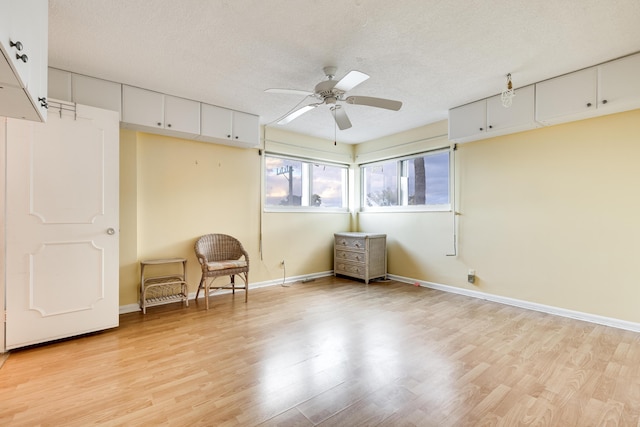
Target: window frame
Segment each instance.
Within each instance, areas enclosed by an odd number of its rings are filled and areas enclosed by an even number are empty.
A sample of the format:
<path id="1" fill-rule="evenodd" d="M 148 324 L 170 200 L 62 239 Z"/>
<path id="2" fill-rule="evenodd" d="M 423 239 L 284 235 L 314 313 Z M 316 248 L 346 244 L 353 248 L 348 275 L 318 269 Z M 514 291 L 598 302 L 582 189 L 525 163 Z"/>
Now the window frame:
<path id="1" fill-rule="evenodd" d="M 349 212 L 349 165 L 336 162 L 326 161 L 284 154 L 272 153 L 264 152 L 264 160 L 265 167 L 262 175 L 264 180 L 262 203 L 265 212 L 302 212 L 325 213 L 345 213 Z M 284 159 L 303 163 L 302 164 L 301 176 L 302 184 L 301 205 L 267 205 L 267 169 L 266 167 L 267 157 Z M 316 206 L 310 205 L 311 198 L 313 193 L 313 165 L 329 166 L 342 169 L 342 207 L 336 207 Z"/>
<path id="2" fill-rule="evenodd" d="M 450 147 L 444 147 L 412 154 L 394 157 L 382 160 L 364 163 L 358 165 L 360 170 L 360 183 L 359 187 L 360 193 L 359 201 L 360 205 L 360 212 L 444 212 L 451 211 L 452 207 L 451 201 L 452 193 L 452 156 Z M 408 205 L 408 178 L 406 161 L 427 156 L 440 154 L 443 153 L 448 153 L 448 159 L 447 189 L 449 202 L 445 204 L 434 204 L 412 205 Z M 388 206 L 367 206 L 366 199 L 366 185 L 365 168 L 373 166 L 387 164 L 391 162 L 396 162 L 396 186 L 398 205 Z"/>

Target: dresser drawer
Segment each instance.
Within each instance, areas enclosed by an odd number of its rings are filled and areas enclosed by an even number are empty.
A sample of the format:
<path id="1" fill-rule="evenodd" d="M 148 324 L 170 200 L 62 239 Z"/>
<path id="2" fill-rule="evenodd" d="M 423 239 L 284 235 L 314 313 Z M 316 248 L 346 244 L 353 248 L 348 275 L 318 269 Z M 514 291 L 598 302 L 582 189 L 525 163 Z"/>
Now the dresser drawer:
<path id="1" fill-rule="evenodd" d="M 342 261 L 359 262 L 364 263 L 366 259 L 366 255 L 361 252 L 348 251 L 336 249 L 335 256 L 337 260 Z"/>
<path id="2" fill-rule="evenodd" d="M 343 236 L 335 236 L 335 244 L 337 249 L 339 248 L 355 250 L 360 250 L 364 251 L 365 247 L 365 238 L 361 237 Z"/>
<path id="3" fill-rule="evenodd" d="M 360 264 L 355 264 L 339 261 L 337 261 L 335 267 L 335 274 L 343 274 L 348 275 L 353 277 L 364 278 L 366 273 L 366 269 L 364 265 Z"/>

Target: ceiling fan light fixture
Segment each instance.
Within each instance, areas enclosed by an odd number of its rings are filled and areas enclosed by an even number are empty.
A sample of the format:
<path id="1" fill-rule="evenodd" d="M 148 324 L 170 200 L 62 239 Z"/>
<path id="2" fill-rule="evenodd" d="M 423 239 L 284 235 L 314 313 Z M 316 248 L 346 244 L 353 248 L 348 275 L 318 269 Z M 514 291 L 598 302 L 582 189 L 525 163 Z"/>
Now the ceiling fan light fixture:
<path id="1" fill-rule="evenodd" d="M 507 108 L 511 107 L 513 101 L 513 97 L 515 97 L 515 93 L 512 82 L 511 77 L 511 73 L 506 75 L 507 80 L 505 89 L 501 92 L 501 100 L 503 107 Z"/>

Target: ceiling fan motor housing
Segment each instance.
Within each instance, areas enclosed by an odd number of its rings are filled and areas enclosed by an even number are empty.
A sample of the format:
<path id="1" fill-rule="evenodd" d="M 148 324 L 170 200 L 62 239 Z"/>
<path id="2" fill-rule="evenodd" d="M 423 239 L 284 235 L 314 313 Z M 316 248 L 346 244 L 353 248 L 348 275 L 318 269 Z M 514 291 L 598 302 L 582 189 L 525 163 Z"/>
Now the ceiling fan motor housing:
<path id="1" fill-rule="evenodd" d="M 333 80 L 327 80 L 321 82 L 316 85 L 314 90 L 315 94 L 322 98 L 326 103 L 334 104 L 344 92 L 339 91 L 334 89 L 334 87 L 337 82 Z"/>

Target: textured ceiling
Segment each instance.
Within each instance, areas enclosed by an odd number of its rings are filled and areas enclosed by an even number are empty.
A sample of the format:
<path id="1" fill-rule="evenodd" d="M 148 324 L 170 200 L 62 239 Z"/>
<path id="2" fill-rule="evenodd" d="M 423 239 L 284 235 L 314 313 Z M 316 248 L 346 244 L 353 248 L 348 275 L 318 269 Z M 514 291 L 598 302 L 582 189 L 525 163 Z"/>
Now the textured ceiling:
<path id="1" fill-rule="evenodd" d="M 511 72 L 517 96 L 517 87 L 640 51 L 640 0 L 397 0 L 49 0 L 49 66 L 149 89 L 259 115 L 263 124 L 332 140 L 336 134 L 338 142 L 358 143 L 445 119 L 449 108 L 499 93 L 504 87 L 506 74 Z M 323 66 L 337 65 L 336 79 L 353 69 L 369 74 L 371 78 L 348 93 L 402 100 L 403 108 L 397 112 L 356 105 L 344 106 L 354 127 L 337 132 L 327 107 L 318 108 L 283 126 L 272 123 L 304 100 L 304 96 L 264 93 L 266 88 L 291 88 L 311 91 L 324 77 Z"/>

